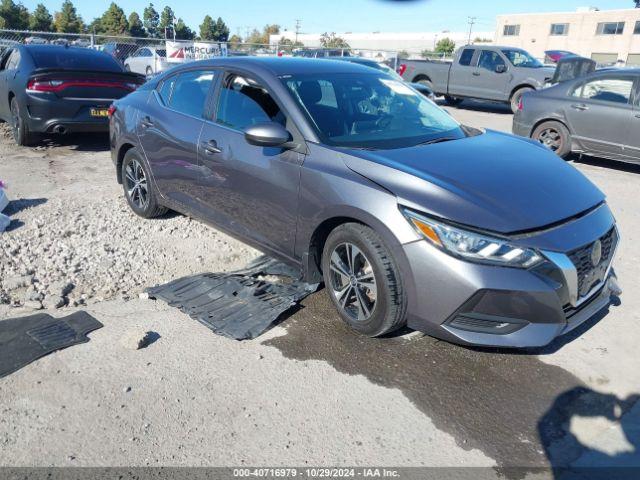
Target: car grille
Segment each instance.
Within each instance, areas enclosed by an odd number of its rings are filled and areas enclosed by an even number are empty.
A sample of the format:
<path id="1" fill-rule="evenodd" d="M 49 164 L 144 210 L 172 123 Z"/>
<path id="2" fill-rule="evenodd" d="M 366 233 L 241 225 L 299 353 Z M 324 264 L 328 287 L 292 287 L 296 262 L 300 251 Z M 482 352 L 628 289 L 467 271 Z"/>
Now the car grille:
<path id="1" fill-rule="evenodd" d="M 615 227 L 599 239 L 602 249 L 601 260 L 595 267 L 592 262 L 591 256 L 595 241 L 585 246 L 570 252 L 568 256 L 576 267 L 578 280 L 578 295 L 579 299 L 586 297 L 594 287 L 603 281 L 612 259 L 618 240 L 617 232 Z"/>

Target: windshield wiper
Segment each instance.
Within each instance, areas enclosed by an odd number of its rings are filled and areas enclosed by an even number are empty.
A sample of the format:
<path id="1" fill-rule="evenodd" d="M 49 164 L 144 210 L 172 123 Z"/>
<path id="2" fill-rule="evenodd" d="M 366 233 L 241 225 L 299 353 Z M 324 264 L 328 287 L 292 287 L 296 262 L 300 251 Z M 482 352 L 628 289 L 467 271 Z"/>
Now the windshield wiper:
<path id="1" fill-rule="evenodd" d="M 439 143 L 456 140 L 459 139 L 456 137 L 440 137 L 438 138 L 419 143 L 414 146 L 427 145 Z"/>

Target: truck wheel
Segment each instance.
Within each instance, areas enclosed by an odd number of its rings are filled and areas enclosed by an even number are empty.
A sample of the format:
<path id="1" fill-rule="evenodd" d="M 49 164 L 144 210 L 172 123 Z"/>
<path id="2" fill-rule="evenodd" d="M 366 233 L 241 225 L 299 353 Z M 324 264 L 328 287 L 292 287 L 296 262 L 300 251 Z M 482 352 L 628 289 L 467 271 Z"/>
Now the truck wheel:
<path id="1" fill-rule="evenodd" d="M 355 223 L 348 223 L 340 226 L 331 232 L 323 248 L 322 266 L 325 285 L 331 300 L 337 309 L 343 321 L 353 329 L 366 336 L 375 337 L 401 328 L 406 323 L 406 296 L 397 264 L 380 237 L 369 227 Z"/>
<path id="2" fill-rule="evenodd" d="M 457 106 L 461 104 L 463 100 L 463 98 L 450 96 L 445 94 L 444 98 L 447 105 L 452 106 Z"/>
<path id="3" fill-rule="evenodd" d="M 535 128 L 530 137 L 538 141 L 562 158 L 566 158 L 571 152 L 571 146 L 572 142 L 570 133 L 566 127 L 566 126 L 559 122 L 553 121 L 549 121 L 541 124 Z"/>
<path id="4" fill-rule="evenodd" d="M 432 82 L 426 78 L 421 78 L 415 83 L 418 83 L 427 87 L 432 91 L 434 91 L 434 87 Z"/>
<path id="5" fill-rule="evenodd" d="M 523 95 L 526 93 L 534 91 L 534 89 L 530 87 L 525 87 L 517 89 L 512 95 L 510 102 L 511 109 L 514 114 L 518 111 L 520 101 Z"/>

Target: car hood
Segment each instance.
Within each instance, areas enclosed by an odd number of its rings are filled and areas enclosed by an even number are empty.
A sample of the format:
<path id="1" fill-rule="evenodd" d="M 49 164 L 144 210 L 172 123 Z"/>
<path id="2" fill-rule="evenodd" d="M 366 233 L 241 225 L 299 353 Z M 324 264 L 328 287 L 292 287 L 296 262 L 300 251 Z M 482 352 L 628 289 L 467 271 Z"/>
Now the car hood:
<path id="1" fill-rule="evenodd" d="M 349 149 L 343 157 L 347 167 L 396 195 L 400 203 L 428 214 L 482 229 L 506 234 L 539 229 L 572 217 L 601 203 L 605 195 L 579 171 L 542 146 L 529 140 L 493 131 L 488 131 L 480 135 L 447 142 L 401 149 L 372 151 Z"/>

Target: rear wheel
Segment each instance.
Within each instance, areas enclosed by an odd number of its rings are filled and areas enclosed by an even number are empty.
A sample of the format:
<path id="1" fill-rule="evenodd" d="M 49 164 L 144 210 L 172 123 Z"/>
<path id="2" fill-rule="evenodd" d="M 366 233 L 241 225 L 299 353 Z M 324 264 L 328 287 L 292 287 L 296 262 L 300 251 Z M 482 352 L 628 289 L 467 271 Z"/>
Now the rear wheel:
<path id="1" fill-rule="evenodd" d="M 432 91 L 434 91 L 434 87 L 432 82 L 429 79 L 425 78 L 421 78 L 415 82 L 418 83 L 427 87 Z"/>
<path id="2" fill-rule="evenodd" d="M 135 148 L 131 148 L 125 155 L 122 166 L 122 181 L 125 197 L 131 209 L 138 215 L 144 218 L 152 218 L 160 216 L 167 212 L 167 209 L 159 204 L 157 199 L 157 195 L 152 185 L 150 175 L 148 170 Z"/>
<path id="3" fill-rule="evenodd" d="M 27 123 L 24 119 L 17 99 L 13 97 L 10 104 L 11 114 L 11 122 L 13 137 L 16 144 L 22 146 L 30 146 L 35 140 L 37 136 L 30 132 Z"/>
<path id="4" fill-rule="evenodd" d="M 538 141 L 561 157 L 566 158 L 571 152 L 571 136 L 566 126 L 559 122 L 553 121 L 549 121 L 543 123 L 536 127 L 530 137 Z"/>
<path id="5" fill-rule="evenodd" d="M 519 105 L 523 95 L 526 93 L 534 91 L 534 89 L 530 87 L 524 87 L 517 90 L 513 93 L 511 97 L 510 104 L 511 109 L 514 114 L 518 111 Z"/>
<path id="6" fill-rule="evenodd" d="M 322 264 L 324 280 L 330 298 L 345 323 L 361 334 L 374 337 L 396 330 L 406 323 L 406 298 L 397 264 L 380 237 L 369 227 L 355 223 L 347 223 L 338 227 L 329 235 L 323 251 Z"/>
<path id="7" fill-rule="evenodd" d="M 444 98 L 447 105 L 452 106 L 457 106 L 461 104 L 463 100 L 463 98 L 450 96 L 445 94 Z"/>

